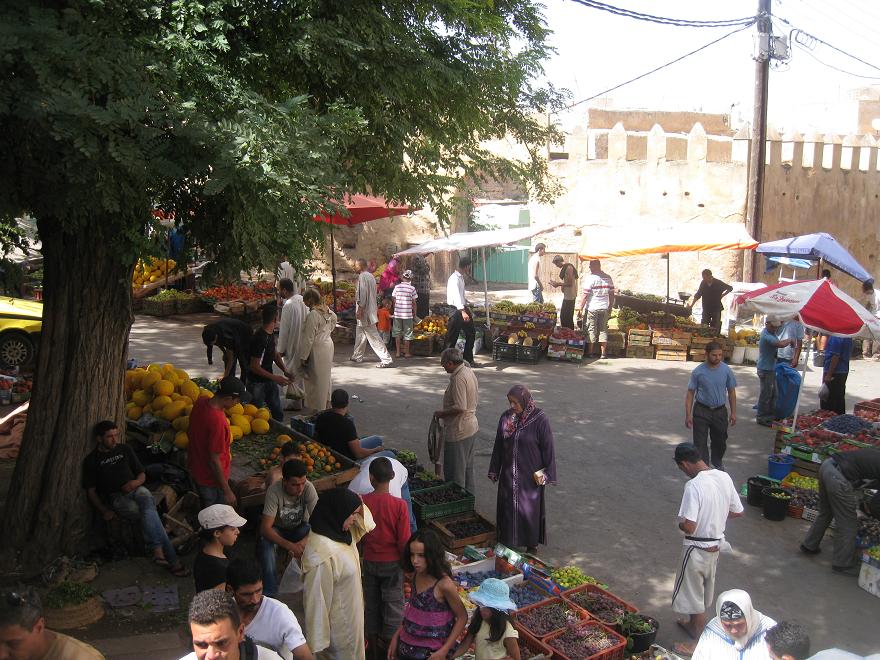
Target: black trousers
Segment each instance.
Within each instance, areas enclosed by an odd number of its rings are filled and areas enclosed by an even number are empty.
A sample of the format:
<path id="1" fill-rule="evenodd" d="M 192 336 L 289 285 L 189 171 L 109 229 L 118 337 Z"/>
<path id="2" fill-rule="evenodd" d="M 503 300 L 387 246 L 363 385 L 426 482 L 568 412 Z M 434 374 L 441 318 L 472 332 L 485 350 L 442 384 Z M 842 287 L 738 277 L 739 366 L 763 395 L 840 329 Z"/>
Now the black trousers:
<path id="1" fill-rule="evenodd" d="M 417 308 L 417 316 L 422 319 L 430 315 L 430 291 L 422 291 L 417 291 L 418 297 L 416 300 Z"/>
<path id="2" fill-rule="evenodd" d="M 728 409 L 724 406 L 714 409 L 695 401 L 693 409 L 693 442 L 707 464 L 719 469 L 723 467 L 722 459 L 726 450 L 726 443 L 728 436 Z M 708 445 L 711 440 L 711 447 Z"/>
<path id="3" fill-rule="evenodd" d="M 708 309 L 704 307 L 702 313 L 701 324 L 708 326 L 720 332 L 722 322 L 721 319 L 722 309 Z"/>
<path id="4" fill-rule="evenodd" d="M 560 326 L 567 328 L 574 329 L 574 319 L 575 299 L 563 300 L 560 313 Z"/>
<path id="5" fill-rule="evenodd" d="M 829 395 L 827 399 L 821 402 L 820 409 L 829 410 L 841 414 L 845 414 L 846 410 L 845 393 L 848 373 L 842 373 L 840 374 L 834 374 L 833 379 L 827 383 L 829 390 Z"/>
<path id="6" fill-rule="evenodd" d="M 472 314 L 468 309 L 469 321 L 464 321 L 461 310 L 458 310 L 449 317 L 447 325 L 447 333 L 445 341 L 445 347 L 447 348 L 455 346 L 462 331 L 465 337 L 465 346 L 463 354 L 464 359 L 470 363 L 474 362 L 473 350 L 475 339 L 475 327 Z"/>

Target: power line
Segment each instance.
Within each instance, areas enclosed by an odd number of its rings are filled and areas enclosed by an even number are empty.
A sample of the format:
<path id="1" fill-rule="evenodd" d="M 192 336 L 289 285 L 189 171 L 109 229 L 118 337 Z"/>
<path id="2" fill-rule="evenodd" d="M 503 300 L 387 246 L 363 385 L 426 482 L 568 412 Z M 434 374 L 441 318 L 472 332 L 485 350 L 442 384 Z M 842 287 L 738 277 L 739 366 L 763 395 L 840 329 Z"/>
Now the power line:
<path id="1" fill-rule="evenodd" d="M 801 40 L 799 42 L 799 37 L 806 38 L 810 42 L 819 43 L 835 51 L 874 69 L 880 72 L 880 66 L 875 65 L 834 45 L 799 28 L 784 18 L 777 16 L 776 18 L 792 28 L 791 35 L 791 39 L 803 47 L 811 49 L 813 44 L 805 43 Z"/>
<path id="2" fill-rule="evenodd" d="M 568 110 L 582 104 L 637 81 L 683 60 L 731 36 L 748 28 L 751 24 L 745 25 L 722 36 L 698 48 L 642 74 L 587 98 L 578 101 L 563 108 L 562 110 Z"/>
<path id="3" fill-rule="evenodd" d="M 704 27 L 708 28 L 715 27 L 747 26 L 753 24 L 757 17 L 753 16 L 731 19 L 709 20 L 692 20 L 658 16 L 618 7 L 594 0 L 572 0 L 576 3 L 587 7 L 604 11 L 620 16 L 662 24 L 684 27 Z"/>
<path id="4" fill-rule="evenodd" d="M 801 0 L 802 5 L 825 19 L 829 20 L 844 28 L 855 35 L 872 43 L 875 41 L 875 37 L 869 37 L 866 33 L 862 32 L 862 24 L 857 22 L 856 26 L 847 24 L 843 22 L 834 16 L 815 6 L 805 0 Z M 835 6 L 834 12 L 840 17 L 847 16 Z"/>
<path id="5" fill-rule="evenodd" d="M 818 57 L 808 48 L 801 44 L 797 43 L 800 49 L 811 57 L 820 64 L 834 70 L 847 75 L 863 79 L 874 80 L 880 80 L 880 76 L 871 76 L 855 73 L 838 67 L 823 61 Z"/>

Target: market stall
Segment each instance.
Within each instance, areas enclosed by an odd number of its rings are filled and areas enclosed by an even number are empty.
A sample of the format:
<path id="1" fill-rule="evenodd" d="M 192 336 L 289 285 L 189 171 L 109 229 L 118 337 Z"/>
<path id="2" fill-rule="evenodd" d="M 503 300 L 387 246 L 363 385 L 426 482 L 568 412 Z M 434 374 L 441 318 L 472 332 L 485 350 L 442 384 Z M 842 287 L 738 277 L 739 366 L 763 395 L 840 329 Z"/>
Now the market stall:
<path id="1" fill-rule="evenodd" d="M 821 232 L 762 243 L 757 246 L 755 251 L 768 257 L 785 257 L 816 262 L 816 278 L 820 277 L 823 264 L 827 264 L 834 267 L 862 282 L 874 280 L 864 267 L 839 243 L 829 234 Z"/>

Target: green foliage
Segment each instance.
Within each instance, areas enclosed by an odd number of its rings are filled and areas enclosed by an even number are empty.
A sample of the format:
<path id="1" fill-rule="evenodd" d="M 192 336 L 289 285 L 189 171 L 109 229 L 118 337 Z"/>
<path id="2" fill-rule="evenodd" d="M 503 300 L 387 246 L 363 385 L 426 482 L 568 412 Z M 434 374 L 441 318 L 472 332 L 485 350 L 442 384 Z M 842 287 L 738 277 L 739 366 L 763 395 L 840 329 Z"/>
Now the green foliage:
<path id="1" fill-rule="evenodd" d="M 346 192 L 370 192 L 417 206 L 429 203 L 442 214 L 451 214 L 453 194 L 464 180 L 514 178 L 541 200 L 555 193 L 539 151 L 553 133 L 542 118 L 563 100 L 556 91 L 532 86 L 547 53 L 545 28 L 537 5 L 528 0 L 377 1 L 373 0 L 262 2 L 254 0 L 56 0 L 6 0 L 0 9 L 0 153 L 0 241 L 15 227 L 14 217 L 27 212 L 38 218 L 41 227 L 86 234 L 110 246 L 123 264 L 132 264 L 139 254 L 163 252 L 166 231 L 150 216 L 155 206 L 165 210 L 187 234 L 189 248 L 197 248 L 224 273 L 255 266 L 273 266 L 280 254 L 297 263 L 308 258 L 325 228 L 311 218 Z M 523 159 L 505 159 L 489 153 L 482 144 L 507 137 L 525 146 Z"/>
<path id="2" fill-rule="evenodd" d="M 96 594 L 95 590 L 88 584 L 67 581 L 59 584 L 51 589 L 46 596 L 45 601 L 46 607 L 53 609 L 60 609 L 66 606 L 73 605 L 78 605 L 83 603 Z"/>

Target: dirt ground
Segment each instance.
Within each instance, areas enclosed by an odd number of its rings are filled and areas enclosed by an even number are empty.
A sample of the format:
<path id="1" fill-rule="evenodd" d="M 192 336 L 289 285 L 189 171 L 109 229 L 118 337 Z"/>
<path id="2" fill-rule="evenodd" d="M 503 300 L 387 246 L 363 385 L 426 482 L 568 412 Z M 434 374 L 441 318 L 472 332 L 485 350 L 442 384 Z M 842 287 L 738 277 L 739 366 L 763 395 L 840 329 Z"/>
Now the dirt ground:
<path id="1" fill-rule="evenodd" d="M 623 359 L 580 365 L 543 361 L 536 365 L 496 364 L 485 354 L 479 356 L 480 430 L 475 466 L 477 477 L 476 508 L 490 519 L 495 517 L 495 488 L 485 476 L 499 415 L 504 411 L 506 391 L 516 383 L 526 384 L 550 418 L 555 437 L 559 482 L 549 493 L 549 544 L 538 553 L 552 564 L 575 564 L 609 585 L 612 591 L 662 623 L 657 642 L 667 646 L 681 639 L 669 602 L 682 544 L 675 518 L 685 480 L 671 459 L 674 445 L 690 438 L 682 417 L 685 386 L 694 363 Z M 735 587 L 748 590 L 757 609 L 777 620 L 796 620 L 808 625 L 815 650 L 836 646 L 862 654 L 880 650 L 876 631 L 880 601 L 858 587 L 856 579 L 832 574 L 829 563 L 830 538 L 816 558 L 803 557 L 797 550 L 809 524 L 800 520 L 766 521 L 758 509 L 746 506 L 746 516 L 728 524 L 728 538 L 735 551 L 720 558 L 716 593 Z M 382 434 L 390 446 L 414 450 L 427 463 L 426 434 L 432 411 L 439 407 L 447 379 L 436 357 L 397 361 L 393 369 L 377 371 L 368 360 L 358 366 L 348 361 L 352 345 L 337 345 L 333 381 L 361 398 L 351 406 L 361 435 Z M 97 625 L 77 635 L 92 640 L 112 658 L 175 658 L 184 655 L 174 639 L 192 589 L 191 580 L 176 580 L 144 559 L 104 566 L 96 583 L 98 589 L 139 584 L 177 583 L 182 605 L 176 614 L 158 616 L 143 612 L 111 612 Z M 139 317 L 131 333 L 130 356 L 141 362 L 171 362 L 195 375 L 217 377 L 217 367 L 207 366 L 199 332 L 210 316 L 198 315 L 170 319 Z M 740 422 L 732 429 L 725 464 L 738 487 L 750 476 L 767 473 L 767 454 L 772 451 L 773 432 L 754 423 L 752 407 L 759 388 L 754 367 L 736 366 Z M 880 363 L 853 361 L 848 386 L 848 405 L 876 395 Z M 811 367 L 804 390 L 804 407 L 815 407 L 819 376 Z M 7 483 L 8 466 L 0 464 L 0 479 Z M 251 553 L 248 543 L 235 551 Z"/>

